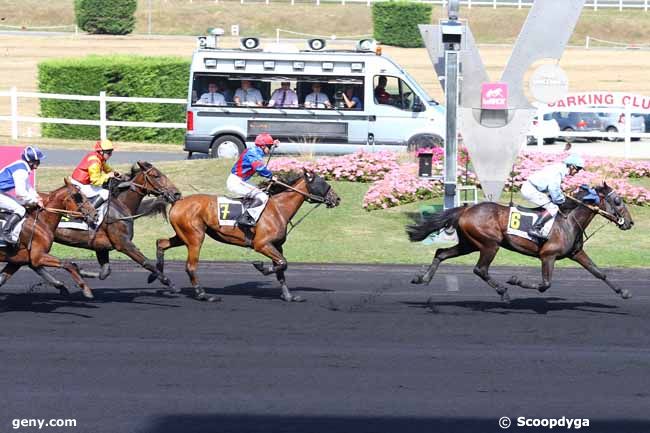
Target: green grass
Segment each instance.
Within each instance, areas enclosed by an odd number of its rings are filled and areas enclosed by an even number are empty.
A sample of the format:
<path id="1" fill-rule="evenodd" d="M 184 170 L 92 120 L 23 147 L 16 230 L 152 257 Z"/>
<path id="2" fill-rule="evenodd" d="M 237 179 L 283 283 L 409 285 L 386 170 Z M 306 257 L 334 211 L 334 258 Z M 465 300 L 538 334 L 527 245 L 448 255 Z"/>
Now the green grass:
<path id="1" fill-rule="evenodd" d="M 333 187 L 342 200 L 341 205 L 333 209 L 319 208 L 291 233 L 285 246 L 285 253 L 290 262 L 390 263 L 413 264 L 429 263 L 436 248 L 418 243 L 410 243 L 405 236 L 404 227 L 407 222 L 406 212 L 417 211 L 422 203 L 415 203 L 387 210 L 367 212 L 362 207 L 362 199 L 369 185 L 345 182 L 331 182 Z M 650 208 L 633 206 L 630 210 L 635 221 L 633 230 L 622 232 L 609 223 L 592 239 L 587 242 L 586 250 L 598 265 L 605 267 L 643 267 L 650 263 Z M 201 192 L 224 193 L 225 181 L 231 161 L 199 160 L 156 164 L 185 195 Z M 173 229 L 160 218 L 137 220 L 135 242 L 149 257 L 155 257 L 155 239 L 173 235 Z M 222 244 L 207 238 L 200 257 L 205 260 L 257 260 L 260 256 L 251 250 Z M 70 173 L 71 169 L 41 167 L 39 171 L 39 189 L 47 190 L 60 186 L 64 176 Z M 495 261 L 495 265 L 523 265 L 538 266 L 540 261 L 507 251 L 501 250 Z M 55 255 L 63 257 L 90 258 L 95 257 L 92 252 L 55 245 L 53 251 Z M 167 258 L 183 260 L 187 257 L 185 247 L 168 250 Z M 459 264 L 474 264 L 477 259 L 477 253 L 448 262 Z M 604 223 L 603 218 L 595 218 L 592 230 Z M 296 219 L 313 206 L 305 204 Z M 650 188 L 650 180 L 646 179 L 637 183 Z M 574 265 L 569 261 L 562 261 L 559 266 Z M 111 253 L 114 259 L 123 258 L 119 253 Z M 123 166 L 117 168 L 125 171 L 129 167 Z"/>

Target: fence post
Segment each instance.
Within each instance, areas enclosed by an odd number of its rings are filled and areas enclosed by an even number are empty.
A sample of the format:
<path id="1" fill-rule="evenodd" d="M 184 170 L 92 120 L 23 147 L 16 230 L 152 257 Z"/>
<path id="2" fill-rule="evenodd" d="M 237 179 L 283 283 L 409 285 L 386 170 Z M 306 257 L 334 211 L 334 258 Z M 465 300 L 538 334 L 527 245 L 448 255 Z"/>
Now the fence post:
<path id="1" fill-rule="evenodd" d="M 590 47 L 590 36 L 587 35 L 586 37 L 585 44 L 585 49 L 589 49 Z"/>
<path id="2" fill-rule="evenodd" d="M 518 9 L 522 9 L 522 0 L 518 0 Z"/>
<path id="3" fill-rule="evenodd" d="M 619 11 L 621 11 L 622 13 L 623 9 L 623 0 L 619 0 Z"/>
<path id="4" fill-rule="evenodd" d="M 100 95 L 99 105 L 100 103 L 100 139 L 103 140 L 107 139 L 107 129 L 106 120 L 107 122 L 106 113 L 106 92 L 101 90 Z"/>
<path id="5" fill-rule="evenodd" d="M 493 9 L 497 9 L 497 0 L 493 0 Z"/>
<path id="6" fill-rule="evenodd" d="M 648 12 L 649 5 L 648 0 L 645 0 L 644 3 L 644 11 L 647 12 Z"/>
<path id="7" fill-rule="evenodd" d="M 626 104 L 624 114 L 625 112 L 625 123 L 624 127 L 625 135 L 624 156 L 626 159 L 630 158 L 631 148 L 631 125 L 632 121 L 631 114 L 631 106 L 628 104 Z"/>
<path id="8" fill-rule="evenodd" d="M 370 7 L 371 5 L 371 0 L 367 0 L 366 5 L 367 3 L 367 7 Z"/>
<path id="9" fill-rule="evenodd" d="M 468 0 L 467 5 L 469 10 L 470 9 L 472 8 L 472 0 Z"/>
<path id="10" fill-rule="evenodd" d="M 593 5 L 594 9 L 594 11 L 597 11 L 598 9 L 598 0 L 592 0 L 594 1 Z"/>
<path id="11" fill-rule="evenodd" d="M 18 105 L 17 90 L 16 86 L 12 86 L 10 90 L 11 118 L 11 131 L 13 140 L 18 140 Z"/>
<path id="12" fill-rule="evenodd" d="M 278 28 L 276 28 L 276 43 L 279 44 L 280 42 L 280 29 Z"/>

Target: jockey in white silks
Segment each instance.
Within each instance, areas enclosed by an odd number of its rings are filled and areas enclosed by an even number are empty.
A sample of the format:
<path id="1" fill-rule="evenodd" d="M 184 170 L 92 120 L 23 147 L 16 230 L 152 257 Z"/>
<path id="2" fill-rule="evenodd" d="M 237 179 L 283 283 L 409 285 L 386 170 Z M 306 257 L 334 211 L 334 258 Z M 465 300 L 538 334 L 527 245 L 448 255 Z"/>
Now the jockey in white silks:
<path id="1" fill-rule="evenodd" d="M 584 167 L 584 161 L 580 156 L 573 154 L 565 159 L 562 163 L 558 163 L 547 166 L 531 175 L 527 181 L 522 184 L 521 191 L 524 198 L 538 206 L 542 207 L 546 210 L 540 215 L 530 231 L 528 233 L 531 237 L 542 238 L 544 237 L 541 232 L 546 222 L 555 216 L 559 209 L 558 205 L 565 203 L 565 196 L 561 187 L 562 182 L 566 176 L 573 176 Z"/>

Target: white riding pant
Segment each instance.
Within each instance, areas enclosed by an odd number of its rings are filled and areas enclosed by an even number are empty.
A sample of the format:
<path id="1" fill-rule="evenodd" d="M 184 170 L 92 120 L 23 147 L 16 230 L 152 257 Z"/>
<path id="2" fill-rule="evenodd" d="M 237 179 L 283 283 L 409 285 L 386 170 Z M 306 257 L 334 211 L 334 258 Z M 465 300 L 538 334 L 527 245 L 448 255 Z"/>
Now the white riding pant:
<path id="1" fill-rule="evenodd" d="M 17 214 L 22 218 L 25 216 L 26 210 L 17 200 L 10 196 L 1 192 L 0 193 L 0 208 L 6 210 L 10 211 L 13 213 Z"/>
<path id="2" fill-rule="evenodd" d="M 90 198 L 100 195 L 104 201 L 108 200 L 109 196 L 109 190 L 105 189 L 100 186 L 96 186 L 91 184 L 83 184 L 71 178 L 71 182 L 75 185 L 79 187 L 81 192 L 85 197 Z"/>
<path id="3" fill-rule="evenodd" d="M 229 192 L 236 196 L 256 198 L 262 202 L 262 204 L 247 209 L 248 214 L 256 221 L 258 220 L 268 201 L 268 195 L 255 186 L 248 183 L 236 175 L 231 173 L 228 177 L 226 185 Z"/>
<path id="4" fill-rule="evenodd" d="M 522 196 L 527 200 L 535 204 L 544 208 L 554 217 L 557 213 L 559 209 L 558 206 L 551 201 L 549 195 L 545 193 L 539 191 L 533 184 L 527 181 L 522 184 L 521 191 Z"/>

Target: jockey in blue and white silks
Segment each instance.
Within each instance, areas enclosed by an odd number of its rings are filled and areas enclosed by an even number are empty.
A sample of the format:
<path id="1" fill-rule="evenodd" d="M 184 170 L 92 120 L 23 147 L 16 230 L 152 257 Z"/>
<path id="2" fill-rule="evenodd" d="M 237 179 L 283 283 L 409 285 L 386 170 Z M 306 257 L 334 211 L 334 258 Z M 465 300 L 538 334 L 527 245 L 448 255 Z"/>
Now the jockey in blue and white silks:
<path id="1" fill-rule="evenodd" d="M 237 221 L 237 225 L 250 226 L 254 226 L 265 207 L 268 200 L 268 195 L 255 186 L 247 182 L 253 175 L 258 174 L 263 177 L 273 179 L 273 174 L 266 165 L 264 158 L 269 155 L 272 147 L 278 145 L 279 141 L 273 139 L 271 135 L 264 133 L 257 136 L 255 140 L 256 147 L 247 149 L 242 153 L 232 169 L 227 181 L 227 189 L 233 194 L 237 196 L 253 198 L 255 199 L 252 205 L 244 211 Z"/>
<path id="2" fill-rule="evenodd" d="M 23 151 L 20 159 L 4 167 L 0 171 L 0 209 L 7 211 L 11 214 L 6 221 L 4 226 L 0 232 L 0 240 L 10 243 L 12 242 L 11 234 L 15 226 L 25 215 L 26 211 L 25 206 L 32 205 L 37 205 L 42 206 L 43 202 L 36 191 L 29 182 L 29 178 L 31 171 L 37 169 L 41 161 L 44 157 L 43 153 L 37 148 L 33 146 L 28 146 Z"/>
<path id="3" fill-rule="evenodd" d="M 527 181 L 522 184 L 521 191 L 524 198 L 538 206 L 542 207 L 546 210 L 539 217 L 528 234 L 538 238 L 543 238 L 542 230 L 546 222 L 555 216 L 559 209 L 558 205 L 565 203 L 565 197 L 561 187 L 562 182 L 566 176 L 573 176 L 584 167 L 584 161 L 580 156 L 573 154 L 565 159 L 562 163 L 558 163 L 547 166 L 531 175 Z"/>

